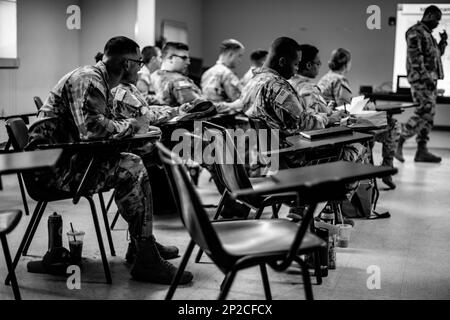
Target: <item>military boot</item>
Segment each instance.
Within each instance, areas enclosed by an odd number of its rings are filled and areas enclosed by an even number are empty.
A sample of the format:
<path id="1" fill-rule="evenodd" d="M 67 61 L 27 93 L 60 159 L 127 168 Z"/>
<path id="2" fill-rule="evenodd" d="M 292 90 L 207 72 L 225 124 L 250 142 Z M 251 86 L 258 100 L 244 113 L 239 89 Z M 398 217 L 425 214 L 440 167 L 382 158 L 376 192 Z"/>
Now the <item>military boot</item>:
<path id="1" fill-rule="evenodd" d="M 395 189 L 396 187 L 395 183 L 393 181 L 392 176 L 387 176 L 382 178 L 382 182 L 390 188 L 388 189 Z M 394 167 L 393 166 L 393 159 L 387 159 L 383 158 L 382 166 Z"/>
<path id="2" fill-rule="evenodd" d="M 155 239 L 153 238 L 152 238 L 137 242 L 137 250 L 136 259 L 131 270 L 131 275 L 133 279 L 138 281 L 170 285 L 177 272 L 177 268 L 172 264 L 161 257 L 157 248 Z M 193 280 L 193 274 L 184 270 L 179 282 L 181 284 L 186 284 Z"/>
<path id="3" fill-rule="evenodd" d="M 436 163 L 440 163 L 442 159 L 439 157 L 429 152 L 426 146 L 426 143 L 419 143 L 418 146 L 414 160 L 416 162 L 423 162 Z"/>
<path id="4" fill-rule="evenodd" d="M 179 251 L 177 247 L 173 246 L 165 246 L 157 242 L 156 241 L 153 236 L 152 236 L 154 241 L 155 240 L 156 246 L 162 258 L 166 260 L 174 259 L 178 257 L 179 255 Z M 135 242 L 135 240 L 131 239 L 128 248 L 125 258 L 128 263 L 132 264 L 134 261 L 136 257 L 137 250 Z"/>
<path id="5" fill-rule="evenodd" d="M 395 152 L 394 157 L 399 161 L 403 163 L 405 160 L 403 156 L 403 145 L 405 141 L 405 140 L 401 135 L 398 141 L 397 148 Z"/>

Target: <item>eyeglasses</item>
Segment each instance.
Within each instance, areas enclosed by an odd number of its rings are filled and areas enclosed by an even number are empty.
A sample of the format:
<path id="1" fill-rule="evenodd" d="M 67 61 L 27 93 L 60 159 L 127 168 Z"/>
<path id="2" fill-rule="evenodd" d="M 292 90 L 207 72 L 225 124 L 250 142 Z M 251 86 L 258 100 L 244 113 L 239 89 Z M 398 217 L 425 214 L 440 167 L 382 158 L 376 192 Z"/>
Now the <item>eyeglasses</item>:
<path id="1" fill-rule="evenodd" d="M 189 61 L 190 59 L 190 57 L 188 56 L 182 56 L 174 54 L 170 56 L 173 57 L 177 57 L 183 60 L 184 61 Z"/>
<path id="2" fill-rule="evenodd" d="M 138 67 L 141 67 L 145 65 L 145 63 L 142 59 L 138 60 L 132 59 L 128 59 L 126 60 L 131 61 L 136 63 L 140 66 Z"/>

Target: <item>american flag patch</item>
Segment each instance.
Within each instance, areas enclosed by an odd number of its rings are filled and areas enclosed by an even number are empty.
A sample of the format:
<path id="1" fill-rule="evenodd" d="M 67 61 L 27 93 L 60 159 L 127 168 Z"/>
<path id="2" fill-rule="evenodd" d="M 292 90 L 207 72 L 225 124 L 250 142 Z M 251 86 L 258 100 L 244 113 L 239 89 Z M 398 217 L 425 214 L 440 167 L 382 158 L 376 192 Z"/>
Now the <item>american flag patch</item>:
<path id="1" fill-rule="evenodd" d="M 279 104 L 283 104 L 286 99 L 288 96 L 288 92 L 286 90 L 282 89 L 278 94 L 276 97 L 275 102 Z"/>
<path id="2" fill-rule="evenodd" d="M 125 90 L 122 88 L 118 87 L 116 93 L 114 97 L 115 100 L 119 101 L 123 101 L 124 97 L 126 94 L 126 90 Z"/>

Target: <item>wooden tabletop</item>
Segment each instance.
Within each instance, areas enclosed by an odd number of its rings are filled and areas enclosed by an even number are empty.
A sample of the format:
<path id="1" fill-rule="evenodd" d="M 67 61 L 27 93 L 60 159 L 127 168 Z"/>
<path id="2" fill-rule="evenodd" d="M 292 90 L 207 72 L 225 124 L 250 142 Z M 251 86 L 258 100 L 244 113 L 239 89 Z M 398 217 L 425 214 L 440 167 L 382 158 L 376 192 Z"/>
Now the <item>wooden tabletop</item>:
<path id="1" fill-rule="evenodd" d="M 7 174 L 20 172 L 37 169 L 45 168 L 54 166 L 62 153 L 62 149 L 51 149 L 49 150 L 40 150 L 27 152 L 7 153 L 0 154 L 0 174 Z"/>

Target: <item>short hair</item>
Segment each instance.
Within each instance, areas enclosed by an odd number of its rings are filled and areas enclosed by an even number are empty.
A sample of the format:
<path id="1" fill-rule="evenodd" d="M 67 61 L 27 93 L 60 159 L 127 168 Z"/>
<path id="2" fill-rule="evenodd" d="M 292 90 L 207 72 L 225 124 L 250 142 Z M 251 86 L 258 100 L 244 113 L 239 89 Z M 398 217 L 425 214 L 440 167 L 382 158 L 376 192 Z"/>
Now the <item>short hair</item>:
<path id="1" fill-rule="evenodd" d="M 177 42 L 167 42 L 164 46 L 162 50 L 162 57 L 165 58 L 168 54 L 171 49 L 173 50 L 177 50 L 188 51 L 189 49 L 188 45 L 183 43 Z"/>
<path id="2" fill-rule="evenodd" d="M 123 36 L 118 36 L 110 39 L 106 44 L 104 50 L 104 55 L 108 57 L 119 56 L 124 56 L 122 55 L 137 53 L 135 52 L 139 49 L 139 45 L 134 41 L 133 40 Z"/>
<path id="3" fill-rule="evenodd" d="M 428 6 L 425 10 L 423 15 L 424 17 L 429 15 L 432 14 L 441 14 L 442 16 L 442 12 L 437 6 L 433 5 L 429 5 L 431 6 Z"/>
<path id="4" fill-rule="evenodd" d="M 142 52 L 142 58 L 145 64 L 148 64 L 152 58 L 158 55 L 159 48 L 155 46 L 147 46 L 143 48 L 141 54 Z"/>
<path id="5" fill-rule="evenodd" d="M 102 61 L 103 57 L 104 54 L 102 52 L 98 52 L 95 56 L 94 58 L 96 62 L 96 63 L 100 61 Z"/>
<path id="6" fill-rule="evenodd" d="M 267 57 L 269 51 L 265 50 L 258 49 L 258 50 L 252 52 L 250 56 L 250 60 L 253 61 L 258 61 Z"/>
<path id="7" fill-rule="evenodd" d="M 243 44 L 238 41 L 234 39 L 227 39 L 223 41 L 220 46 L 220 54 L 232 51 L 236 51 L 244 48 Z"/>
<path id="8" fill-rule="evenodd" d="M 341 70 L 344 66 L 348 64 L 348 63 L 351 59 L 351 55 L 349 51 L 345 49 L 341 48 L 339 48 L 334 50 L 331 54 L 330 60 L 328 63 L 329 68 L 333 71 Z"/>
<path id="9" fill-rule="evenodd" d="M 288 37 L 280 37 L 276 39 L 275 39 L 271 45 L 271 49 L 270 51 L 271 55 L 271 59 L 278 59 L 282 57 L 287 57 L 291 59 L 293 59 L 297 57 L 298 53 L 299 50 L 300 52 L 300 47 L 298 43 L 293 39 Z"/>
<path id="10" fill-rule="evenodd" d="M 301 45 L 300 46 L 300 50 L 302 54 L 301 60 L 299 66 L 299 71 L 302 71 L 306 69 L 306 64 L 313 61 L 319 52 L 318 48 L 312 45 L 307 44 L 303 44 Z"/>

